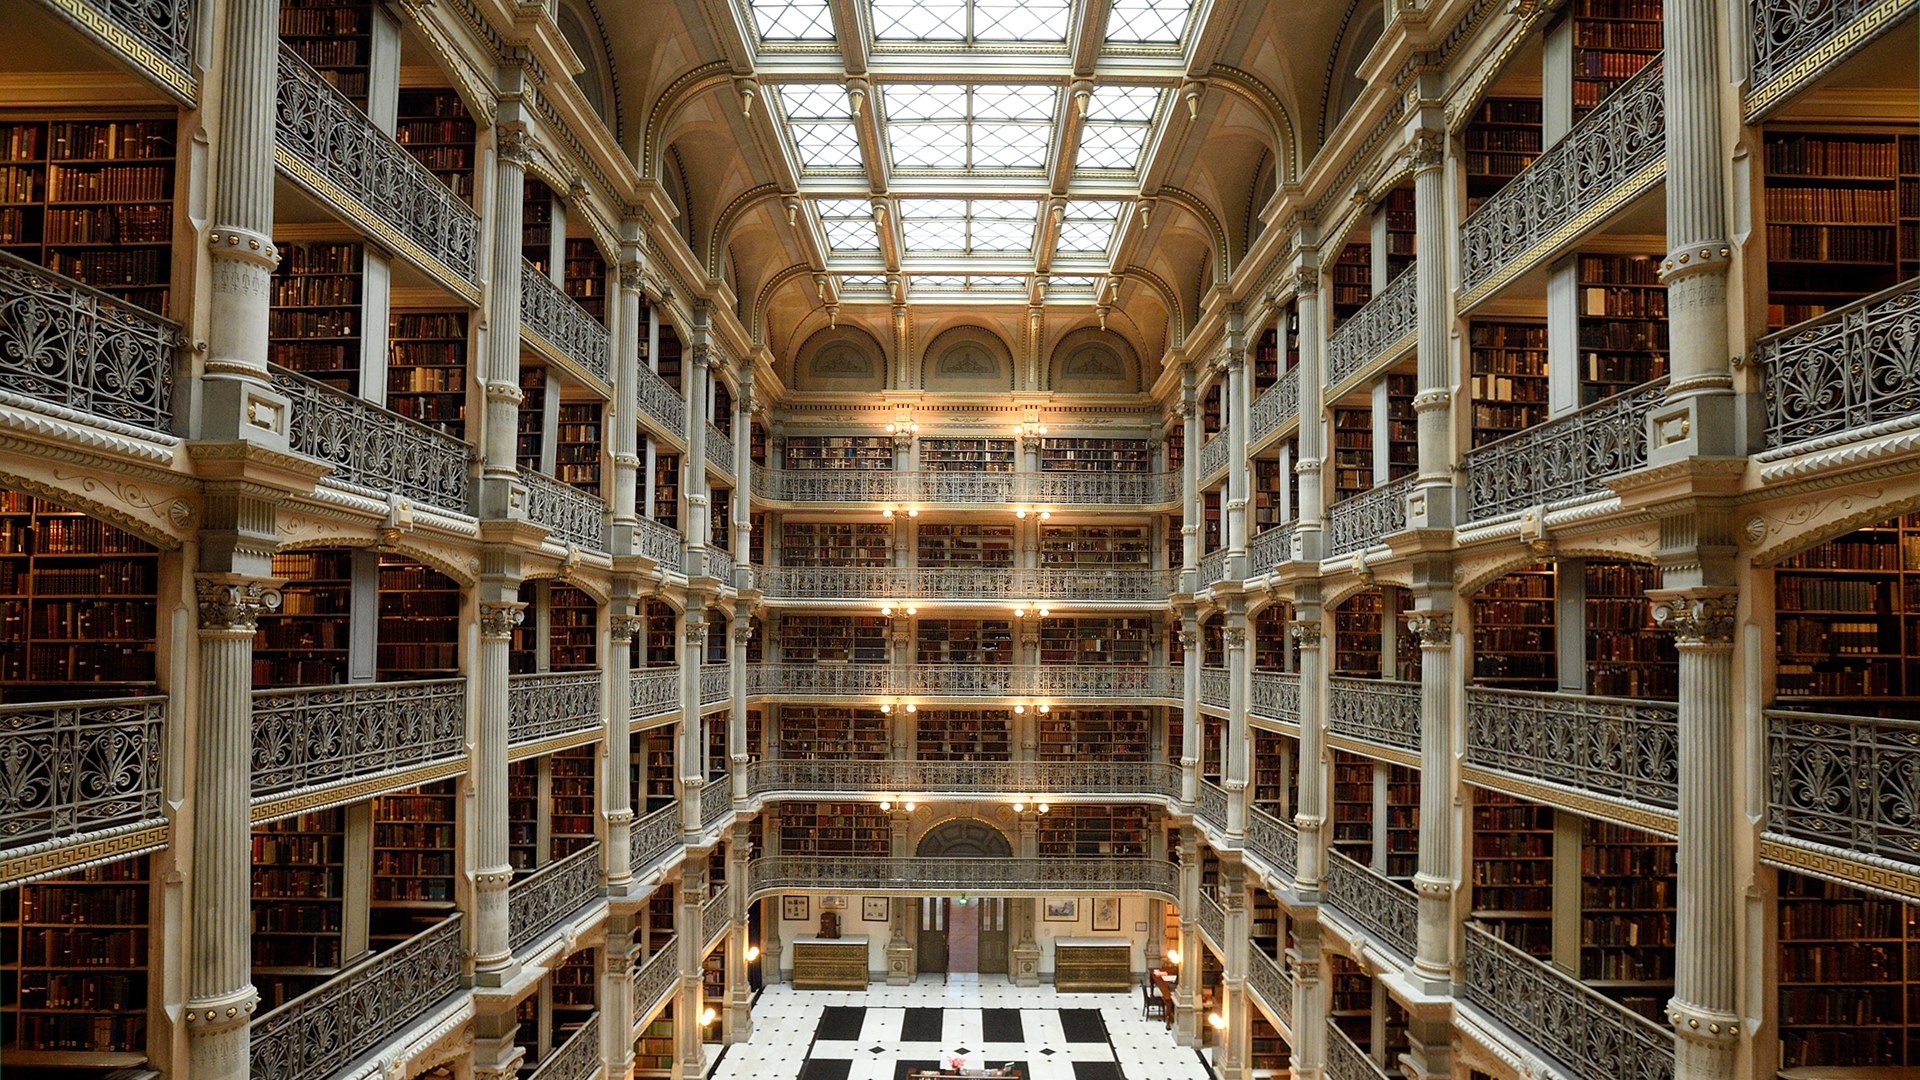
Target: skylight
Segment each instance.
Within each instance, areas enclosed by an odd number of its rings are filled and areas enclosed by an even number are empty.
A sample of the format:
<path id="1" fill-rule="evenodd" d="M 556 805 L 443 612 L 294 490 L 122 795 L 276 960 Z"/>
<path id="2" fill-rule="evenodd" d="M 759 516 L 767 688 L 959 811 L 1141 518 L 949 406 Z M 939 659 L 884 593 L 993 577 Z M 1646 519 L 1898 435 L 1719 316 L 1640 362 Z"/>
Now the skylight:
<path id="1" fill-rule="evenodd" d="M 1104 255 L 1108 252 L 1123 203 L 1115 201 L 1087 200 L 1075 200 L 1068 203 L 1059 230 L 1056 250 L 1063 254 L 1081 254 Z"/>
<path id="2" fill-rule="evenodd" d="M 749 5 L 758 34 L 763 41 L 833 41 L 835 34 L 828 0 L 749 0 Z"/>
<path id="3" fill-rule="evenodd" d="M 1047 279 L 1048 296 L 1059 297 L 1093 297 L 1099 282 L 1099 276 L 1083 275 L 1050 275 Z"/>
<path id="4" fill-rule="evenodd" d="M 875 40 L 881 42 L 965 43 L 1065 43 L 1072 0 L 873 0 L 871 12 Z"/>
<path id="5" fill-rule="evenodd" d="M 1026 254 L 1032 250 L 1039 203 L 1032 200 L 984 199 L 976 200 L 919 198 L 900 201 L 901 231 L 906 250 L 909 255 L 944 254 Z"/>
<path id="6" fill-rule="evenodd" d="M 1110 0 L 1106 40 L 1115 44 L 1177 44 L 1182 41 L 1192 8 L 1191 0 Z"/>
<path id="7" fill-rule="evenodd" d="M 1142 153 L 1162 96 L 1158 88 L 1135 86 L 1107 86 L 1094 89 L 1081 137 L 1076 166 L 1077 170 L 1134 171 L 1138 169 Z"/>
<path id="8" fill-rule="evenodd" d="M 801 167 L 811 170 L 861 169 L 863 161 L 845 90 L 837 85 L 807 84 L 778 87 L 779 100 Z"/>
<path id="9" fill-rule="evenodd" d="M 1024 291 L 1028 282 L 1024 275 L 913 275 L 908 278 L 910 290 L 918 292 L 1013 291 Z"/>
<path id="10" fill-rule="evenodd" d="M 1057 85 L 967 85 L 895 83 L 884 88 L 887 139 L 893 167 L 905 170 L 1045 170 L 1059 96 Z"/>
<path id="11" fill-rule="evenodd" d="M 879 251 L 878 233 L 873 221 L 871 207 L 865 200 L 851 199 L 820 199 L 813 202 L 820 217 L 829 247 L 836 251 Z"/>

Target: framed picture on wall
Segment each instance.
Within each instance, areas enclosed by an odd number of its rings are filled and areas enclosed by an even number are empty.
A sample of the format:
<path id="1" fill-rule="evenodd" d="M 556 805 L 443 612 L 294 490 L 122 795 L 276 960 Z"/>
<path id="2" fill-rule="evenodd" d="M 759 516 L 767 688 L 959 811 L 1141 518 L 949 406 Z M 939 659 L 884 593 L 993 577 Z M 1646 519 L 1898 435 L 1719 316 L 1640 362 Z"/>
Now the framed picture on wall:
<path id="1" fill-rule="evenodd" d="M 863 898 L 862 920 L 868 922 L 885 922 L 889 917 L 889 903 L 886 897 L 870 897 Z"/>
<path id="2" fill-rule="evenodd" d="M 1054 922 L 1073 922 L 1078 920 L 1078 898 L 1067 898 L 1065 899 L 1048 899 L 1044 901 L 1043 912 L 1043 920 Z"/>
<path id="3" fill-rule="evenodd" d="M 1092 900 L 1091 928 L 1096 931 L 1118 931 L 1120 927 L 1120 900 L 1116 897 L 1099 897 Z"/>
<path id="4" fill-rule="evenodd" d="M 797 896 L 789 895 L 782 898 L 782 919 L 789 921 L 804 921 L 810 918 L 810 898 L 803 895 Z"/>
<path id="5" fill-rule="evenodd" d="M 830 910 L 835 911 L 844 910 L 848 904 L 845 896 L 826 896 L 821 899 L 821 907 L 823 911 Z"/>

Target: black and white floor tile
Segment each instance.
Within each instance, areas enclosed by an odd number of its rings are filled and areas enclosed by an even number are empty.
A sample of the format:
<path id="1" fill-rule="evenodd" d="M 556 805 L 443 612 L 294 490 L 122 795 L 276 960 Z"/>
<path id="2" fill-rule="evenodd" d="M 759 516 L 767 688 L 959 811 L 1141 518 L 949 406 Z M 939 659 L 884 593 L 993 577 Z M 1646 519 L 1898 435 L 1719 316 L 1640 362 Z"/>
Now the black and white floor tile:
<path id="1" fill-rule="evenodd" d="M 936 975 L 903 987 L 873 986 L 865 991 L 796 991 L 782 984 L 765 989 L 754 1007 L 751 1039 L 730 1048 L 713 1074 L 713 1080 L 903 1080 L 911 1070 L 934 1068 L 960 1058 L 968 1069 L 1019 1064 L 1026 1080 L 1208 1080 L 1210 1074 L 1194 1050 L 1177 1046 L 1161 1019 L 1143 1019 L 1138 994 L 1058 994 L 1052 987 L 1016 988 L 999 976 L 949 984 Z"/>

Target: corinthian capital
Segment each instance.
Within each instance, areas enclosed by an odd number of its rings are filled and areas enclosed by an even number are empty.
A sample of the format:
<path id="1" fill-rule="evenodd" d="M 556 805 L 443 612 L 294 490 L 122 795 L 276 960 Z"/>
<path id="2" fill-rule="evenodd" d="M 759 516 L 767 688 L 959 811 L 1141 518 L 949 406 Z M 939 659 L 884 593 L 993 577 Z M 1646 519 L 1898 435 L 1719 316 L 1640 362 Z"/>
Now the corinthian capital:
<path id="1" fill-rule="evenodd" d="M 610 637 L 615 641 L 633 642 L 642 632 L 646 621 L 642 616 L 627 614 L 610 616 Z"/>
<path id="2" fill-rule="evenodd" d="M 1444 647 L 1451 644 L 1453 628 L 1453 612 L 1444 610 L 1420 610 L 1412 613 L 1408 618 L 1407 626 L 1419 639 L 1422 646 L 1430 648 Z"/>
<path id="3" fill-rule="evenodd" d="M 1445 154 L 1445 136 L 1443 132 L 1428 130 L 1419 130 L 1410 141 L 1406 152 L 1411 167 L 1417 172 L 1441 167 Z"/>
<path id="4" fill-rule="evenodd" d="M 212 577 L 195 579 L 199 613 L 200 629 L 212 631 L 255 632 L 259 615 L 279 609 L 282 595 L 276 588 L 264 582 Z"/>
<path id="5" fill-rule="evenodd" d="M 1304 648 L 1320 648 L 1322 639 L 1322 623 L 1317 620 L 1297 620 L 1288 622 L 1288 630 L 1297 646 Z"/>
<path id="6" fill-rule="evenodd" d="M 525 615 L 525 604 L 517 602 L 481 602 L 480 607 L 480 632 L 483 637 L 498 638 L 509 638 L 516 627 L 523 623 Z"/>
<path id="7" fill-rule="evenodd" d="M 1651 613 L 1657 624 L 1675 631 L 1676 643 L 1683 646 L 1730 645 L 1739 602 L 1737 593 L 1729 589 L 1671 590 L 1649 591 L 1648 596 L 1652 602 Z"/>
<path id="8" fill-rule="evenodd" d="M 535 143 L 530 132 L 521 127 L 502 127 L 497 137 L 497 153 L 502 160 L 516 163 L 524 167 L 531 163 L 534 155 Z"/>

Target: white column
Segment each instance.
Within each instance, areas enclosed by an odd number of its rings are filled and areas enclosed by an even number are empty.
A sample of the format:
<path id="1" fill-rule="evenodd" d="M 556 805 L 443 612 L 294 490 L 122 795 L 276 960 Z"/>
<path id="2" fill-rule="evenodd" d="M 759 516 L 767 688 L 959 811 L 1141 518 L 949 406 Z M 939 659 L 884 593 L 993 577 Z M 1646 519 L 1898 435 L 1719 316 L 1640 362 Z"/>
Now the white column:
<path id="1" fill-rule="evenodd" d="M 1444 992 L 1451 981 L 1454 928 L 1452 903 L 1456 874 L 1454 846 L 1454 772 L 1455 750 L 1453 714 L 1453 618 L 1451 608 L 1423 607 L 1409 615 L 1408 629 L 1419 638 L 1421 651 L 1421 734 L 1420 809 L 1417 868 L 1414 883 L 1419 899 L 1415 976 L 1433 992 Z M 1452 603 L 1450 593 L 1417 597 L 1421 604 Z"/>
<path id="2" fill-rule="evenodd" d="M 728 843 L 726 868 L 729 891 L 730 919 L 726 942 L 727 953 L 726 1039 L 728 1043 L 743 1042 L 750 1036 L 752 993 L 748 984 L 746 952 L 749 945 L 747 911 L 749 905 L 748 859 L 752 849 L 751 827 L 744 823 L 735 825 Z"/>
<path id="3" fill-rule="evenodd" d="M 519 386 L 524 169 L 533 152 L 532 140 L 524 129 L 508 126 L 497 133 L 492 182 L 493 211 L 489 216 L 489 235 L 486 350 L 482 368 L 485 394 L 482 479 L 517 483 L 516 457 L 518 412 L 523 396 Z M 511 515 L 510 487 L 498 483 L 485 485 L 483 516 L 503 518 Z"/>
<path id="4" fill-rule="evenodd" d="M 1190 805 L 1197 800 L 1202 748 L 1202 718 L 1199 706 L 1201 671 L 1204 659 L 1197 611 L 1190 603 L 1180 610 L 1180 638 L 1183 647 L 1182 724 L 1180 754 L 1182 801 Z"/>
<path id="5" fill-rule="evenodd" d="M 681 694 L 683 717 L 677 761 L 680 779 L 680 794 L 683 832 L 692 834 L 701 831 L 700 810 L 701 793 L 707 782 L 706 743 L 704 724 L 700 701 L 701 675 L 708 632 L 704 609 L 694 608 L 682 615 Z M 691 602 L 702 602 L 696 597 Z"/>
<path id="6" fill-rule="evenodd" d="M 638 444 L 638 382 L 646 319 L 643 292 L 643 265 L 637 260 L 629 260 L 620 266 L 615 325 L 614 364 L 614 397 L 607 421 L 610 436 L 612 469 L 610 503 L 612 509 L 616 554 L 632 551 L 634 531 L 649 508 L 639 505 L 641 459 Z"/>
<path id="7" fill-rule="evenodd" d="M 1318 252 L 1304 250 L 1295 274 L 1299 323 L 1299 417 L 1297 441 L 1299 458 L 1294 467 L 1299 489 L 1299 514 L 1295 544 L 1295 557 L 1311 560 L 1319 559 L 1324 506 L 1322 467 L 1325 456 L 1322 347 L 1324 336 L 1324 307 L 1319 287 Z"/>
<path id="8" fill-rule="evenodd" d="M 507 788 L 509 729 L 509 657 L 512 632 L 525 618 L 525 605 L 517 601 L 518 583 L 512 580 L 488 580 L 481 585 L 491 596 L 479 603 L 479 636 L 477 670 L 473 679 L 475 727 L 473 761 L 474 812 L 472 821 L 475 910 L 474 952 L 476 957 L 476 981 L 482 985 L 502 985 L 510 979 L 516 967 L 509 943 L 508 895 L 513 873 L 509 854 Z"/>
<path id="9" fill-rule="evenodd" d="M 746 601 L 737 601 L 729 629 L 728 654 L 731 709 L 728 716 L 727 749 L 729 759 L 730 797 L 734 803 L 744 803 L 748 797 L 750 751 L 747 745 L 747 715 L 748 707 L 746 650 L 752 635 L 751 604 Z"/>
<path id="10" fill-rule="evenodd" d="M 1325 740 L 1325 664 L 1322 649 L 1323 622 L 1317 581 L 1300 585 L 1295 599 L 1297 619 L 1287 627 L 1298 650 L 1300 681 L 1299 723 L 1298 802 L 1295 819 L 1298 835 L 1296 887 L 1303 894 L 1317 894 L 1325 875 L 1328 808 L 1328 767 Z"/>
<path id="11" fill-rule="evenodd" d="M 1229 836 L 1244 836 L 1250 792 L 1251 737 L 1247 722 L 1247 711 L 1250 689 L 1250 668 L 1249 629 L 1244 596 L 1235 596 L 1230 599 L 1223 633 L 1229 684 L 1229 707 L 1226 727 L 1222 776 L 1224 788 L 1228 797 L 1227 828 Z"/>
<path id="12" fill-rule="evenodd" d="M 1417 418 L 1418 462 L 1416 493 L 1410 500 L 1410 528 L 1445 528 L 1453 526 L 1453 439 L 1451 406 L 1454 377 L 1450 343 L 1452 326 L 1450 268 L 1448 259 L 1447 188 L 1443 168 L 1446 140 L 1444 132 L 1421 130 L 1415 133 L 1411 150 L 1414 167 L 1417 249 L 1421 255 L 1415 266 L 1417 389 L 1413 404 Z"/>
<path id="13" fill-rule="evenodd" d="M 644 633 L 644 618 L 632 613 L 632 600 L 616 599 L 611 607 L 606 665 L 604 722 L 602 737 L 602 805 L 606 819 L 605 864 L 609 896 L 624 896 L 632 885 L 631 834 L 633 815 L 629 756 L 630 730 L 631 656 L 633 640 Z"/>

